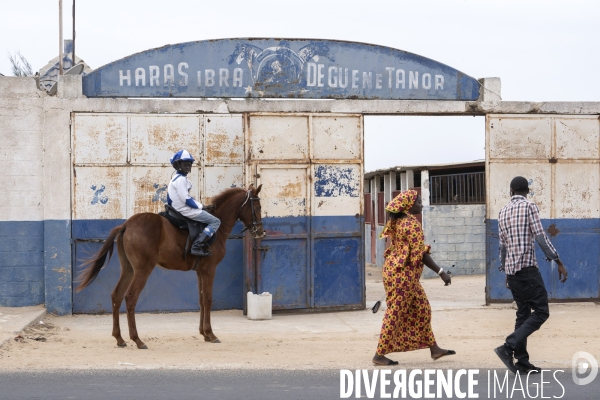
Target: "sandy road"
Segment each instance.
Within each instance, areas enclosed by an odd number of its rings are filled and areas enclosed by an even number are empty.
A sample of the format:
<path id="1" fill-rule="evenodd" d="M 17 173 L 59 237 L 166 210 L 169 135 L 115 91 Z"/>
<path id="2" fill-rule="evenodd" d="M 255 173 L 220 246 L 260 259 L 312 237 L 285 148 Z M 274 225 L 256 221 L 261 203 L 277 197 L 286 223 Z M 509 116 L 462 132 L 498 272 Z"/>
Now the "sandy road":
<path id="1" fill-rule="evenodd" d="M 46 316 L 43 324 L 36 324 L 22 333 L 23 339 L 7 341 L 0 349 L 0 370 L 22 370 L 132 368 L 150 369 L 169 368 L 194 369 L 346 369 L 372 368 L 371 359 L 376 347 L 383 311 L 373 314 L 370 310 L 298 315 L 275 315 L 271 321 L 249 321 L 238 311 L 220 311 L 212 313 L 213 330 L 223 343 L 217 344 L 205 343 L 198 333 L 199 313 L 153 314 L 137 314 L 138 331 L 150 349 L 138 350 L 130 340 L 127 348 L 119 349 L 111 335 L 112 320 L 109 315 Z M 440 346 L 456 350 L 458 355 L 432 362 L 428 350 L 393 354 L 389 357 L 400 362 L 398 368 L 502 368 L 501 364 L 492 351 L 513 328 L 515 311 L 508 305 L 484 307 L 484 275 L 465 277 L 454 277 L 452 286 L 444 287 L 441 279 L 422 280 L 433 308 L 433 329 Z M 597 339 L 600 331 L 600 307 L 592 303 L 550 304 L 551 317 L 542 328 L 531 337 L 529 346 L 532 362 L 542 367 L 552 368 L 559 367 L 570 368 L 573 353 L 586 350 L 600 361 L 600 343 Z M 367 303 L 383 298 L 381 279 L 376 268 L 367 267 Z M 126 328 L 126 318 L 121 315 L 121 326 Z"/>

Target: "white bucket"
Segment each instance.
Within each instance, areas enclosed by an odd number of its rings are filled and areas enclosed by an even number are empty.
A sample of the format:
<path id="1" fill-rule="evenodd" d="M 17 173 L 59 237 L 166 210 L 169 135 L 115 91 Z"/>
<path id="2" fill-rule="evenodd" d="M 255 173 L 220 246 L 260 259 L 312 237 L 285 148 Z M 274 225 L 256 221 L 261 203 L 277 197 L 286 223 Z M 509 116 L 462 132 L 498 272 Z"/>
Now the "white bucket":
<path id="1" fill-rule="evenodd" d="M 264 292 L 261 294 L 253 294 L 250 290 L 247 294 L 247 318 L 251 320 L 267 320 L 272 319 L 272 296 L 269 292 Z"/>

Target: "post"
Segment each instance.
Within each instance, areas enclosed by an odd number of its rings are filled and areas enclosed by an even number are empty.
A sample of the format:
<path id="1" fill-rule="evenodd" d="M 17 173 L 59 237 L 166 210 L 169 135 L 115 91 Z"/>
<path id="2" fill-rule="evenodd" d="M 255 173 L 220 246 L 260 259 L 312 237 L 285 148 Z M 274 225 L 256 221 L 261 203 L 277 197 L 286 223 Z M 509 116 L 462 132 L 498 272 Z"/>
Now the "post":
<path id="1" fill-rule="evenodd" d="M 62 0 L 59 0 L 59 75 L 63 75 L 63 38 L 62 25 L 63 27 L 62 20 Z"/>
<path id="2" fill-rule="evenodd" d="M 72 37 L 73 41 L 72 58 L 72 67 L 76 65 L 75 54 L 75 39 L 76 35 L 75 24 L 75 0 L 73 0 L 72 13 L 73 24 L 72 27 Z"/>

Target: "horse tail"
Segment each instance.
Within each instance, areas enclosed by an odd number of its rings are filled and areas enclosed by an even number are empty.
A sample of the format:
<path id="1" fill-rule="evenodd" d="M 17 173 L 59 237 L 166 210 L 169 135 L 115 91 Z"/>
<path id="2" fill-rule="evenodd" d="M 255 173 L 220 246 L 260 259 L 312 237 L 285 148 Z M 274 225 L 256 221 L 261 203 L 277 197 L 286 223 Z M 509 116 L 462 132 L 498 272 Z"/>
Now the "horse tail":
<path id="1" fill-rule="evenodd" d="M 116 237 L 124 232 L 126 228 L 125 223 L 112 229 L 103 246 L 95 256 L 84 263 L 87 267 L 82 272 L 77 279 L 80 282 L 75 291 L 79 292 L 91 284 L 95 279 L 101 270 L 109 261 L 112 256 L 114 249 L 114 242 Z"/>

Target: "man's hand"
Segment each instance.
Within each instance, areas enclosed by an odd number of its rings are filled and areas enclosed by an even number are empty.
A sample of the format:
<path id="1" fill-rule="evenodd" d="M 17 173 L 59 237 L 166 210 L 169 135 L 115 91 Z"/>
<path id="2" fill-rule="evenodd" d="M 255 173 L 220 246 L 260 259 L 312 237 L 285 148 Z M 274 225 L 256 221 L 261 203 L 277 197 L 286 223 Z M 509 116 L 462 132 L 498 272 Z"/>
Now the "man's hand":
<path id="1" fill-rule="evenodd" d="M 447 286 L 451 284 L 451 277 L 445 272 L 443 272 L 439 275 L 444 282 L 445 282 L 445 286 Z"/>
<path id="2" fill-rule="evenodd" d="M 510 288 L 508 280 L 508 274 L 505 279 L 505 286 L 507 289 L 511 289 Z"/>
<path id="3" fill-rule="evenodd" d="M 559 281 L 560 280 L 563 284 L 567 279 L 568 273 L 564 265 L 560 259 L 557 259 L 556 262 L 558 266 Z"/>

